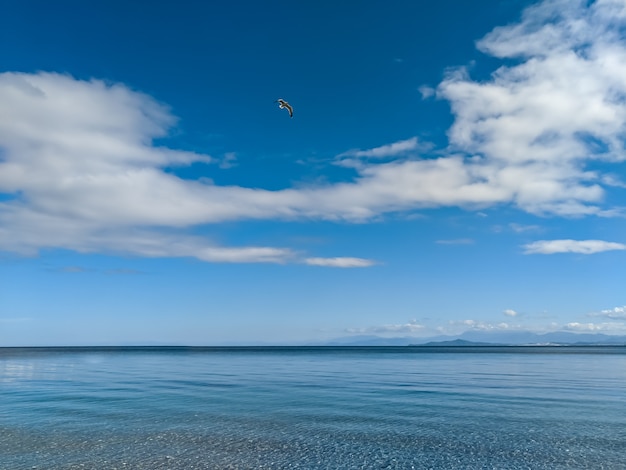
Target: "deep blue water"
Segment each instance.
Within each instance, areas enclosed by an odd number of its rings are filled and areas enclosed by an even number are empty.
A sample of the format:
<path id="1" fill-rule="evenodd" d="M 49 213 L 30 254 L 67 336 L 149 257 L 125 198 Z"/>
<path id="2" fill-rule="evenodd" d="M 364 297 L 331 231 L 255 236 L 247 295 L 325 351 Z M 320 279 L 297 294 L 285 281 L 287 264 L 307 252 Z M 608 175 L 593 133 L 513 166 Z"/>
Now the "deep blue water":
<path id="1" fill-rule="evenodd" d="M 626 347 L 618 348 L 258 348 L 28 349 L 0 348 L 0 470 L 39 469 L 361 469 L 626 469 Z"/>

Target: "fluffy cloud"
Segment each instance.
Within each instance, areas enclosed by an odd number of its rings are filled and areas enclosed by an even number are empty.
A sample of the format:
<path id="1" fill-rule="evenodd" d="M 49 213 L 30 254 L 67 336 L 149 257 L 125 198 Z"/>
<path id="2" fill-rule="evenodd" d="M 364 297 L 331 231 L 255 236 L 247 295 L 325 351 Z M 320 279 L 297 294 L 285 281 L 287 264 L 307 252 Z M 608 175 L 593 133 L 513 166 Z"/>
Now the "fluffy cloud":
<path id="1" fill-rule="evenodd" d="M 562 215 L 582 215 L 603 213 L 599 206 L 604 194 L 598 174 L 585 170 L 585 163 L 594 160 L 619 161 L 625 158 L 623 142 L 626 122 L 626 49 L 618 33 L 619 28 L 624 26 L 624 17 L 614 14 L 624 6 L 622 1 L 599 0 L 587 7 L 586 2 L 577 0 L 548 0 L 526 10 L 520 23 L 495 29 L 477 44 L 483 52 L 502 58 L 522 59 L 519 65 L 500 67 L 487 82 L 472 81 L 464 70 L 453 71 L 438 88 L 438 95 L 449 100 L 456 118 L 449 135 L 452 146 L 483 157 L 482 164 L 476 164 L 492 187 L 501 187 L 520 208 L 533 213 L 550 213 Z"/>
<path id="2" fill-rule="evenodd" d="M 101 251 L 163 257 L 191 256 L 209 262 L 264 262 L 281 263 L 298 259 L 290 249 L 270 247 L 221 247 L 201 238 L 185 236 L 180 230 L 193 225 L 245 218 L 294 217 L 312 202 L 295 190 L 276 192 L 237 187 L 219 187 L 200 181 L 183 180 L 164 170 L 168 167 L 198 162 L 206 164 L 218 163 L 211 156 L 159 147 L 154 143 L 155 139 L 166 135 L 175 120 L 167 108 L 149 97 L 118 84 L 108 84 L 97 80 L 81 81 L 65 75 L 3 73 L 0 77 L 0 192 L 10 196 L 0 203 L 0 249 L 31 254 L 42 248 L 65 248 L 83 252 Z M 222 164 L 234 162 L 235 154 L 227 154 Z M 353 265 L 366 266 L 366 260 L 351 261 Z M 342 264 L 340 259 L 325 265 Z"/>
<path id="3" fill-rule="evenodd" d="M 541 240 L 524 245 L 525 254 L 543 254 L 566 253 L 593 254 L 606 251 L 617 250 L 626 250 L 626 244 L 597 240 L 577 240 L 566 239 L 562 240 Z"/>
<path id="4" fill-rule="evenodd" d="M 504 315 L 512 317 L 518 316 L 519 314 L 518 312 L 512 309 L 505 309 L 503 312 Z"/>

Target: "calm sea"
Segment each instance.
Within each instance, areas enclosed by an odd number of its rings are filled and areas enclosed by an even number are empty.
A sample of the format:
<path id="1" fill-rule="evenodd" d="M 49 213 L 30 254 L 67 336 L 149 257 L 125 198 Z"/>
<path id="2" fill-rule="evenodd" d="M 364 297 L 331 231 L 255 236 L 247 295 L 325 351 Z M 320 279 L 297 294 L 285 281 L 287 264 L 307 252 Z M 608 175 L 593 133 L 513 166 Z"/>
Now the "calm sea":
<path id="1" fill-rule="evenodd" d="M 626 469 L 626 347 L 600 348 L 585 347 L 449 348 L 376 347 L 372 348 L 242 348 L 0 349 L 0 469 L 313 469 Z"/>

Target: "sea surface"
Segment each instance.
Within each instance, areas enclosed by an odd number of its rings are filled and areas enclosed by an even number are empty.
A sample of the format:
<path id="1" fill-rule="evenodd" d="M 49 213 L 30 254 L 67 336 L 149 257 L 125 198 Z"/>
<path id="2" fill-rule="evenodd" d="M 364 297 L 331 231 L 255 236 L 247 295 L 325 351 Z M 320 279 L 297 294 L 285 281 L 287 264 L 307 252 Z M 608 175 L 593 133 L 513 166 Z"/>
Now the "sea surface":
<path id="1" fill-rule="evenodd" d="M 626 347 L 439 347 L 273 348 L 0 348 L 0 470 L 43 469 L 543 469 L 626 469 Z"/>

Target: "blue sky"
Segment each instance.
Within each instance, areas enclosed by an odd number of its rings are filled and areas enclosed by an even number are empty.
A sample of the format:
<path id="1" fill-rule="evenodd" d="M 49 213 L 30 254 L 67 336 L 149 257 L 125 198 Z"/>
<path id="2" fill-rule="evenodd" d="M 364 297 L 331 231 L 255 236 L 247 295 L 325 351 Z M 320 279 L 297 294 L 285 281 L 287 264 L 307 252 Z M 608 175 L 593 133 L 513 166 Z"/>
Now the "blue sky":
<path id="1" fill-rule="evenodd" d="M 0 214 L 0 345 L 299 343 L 359 334 L 425 337 L 474 331 L 566 331 L 626 334 L 625 264 L 626 260 L 626 5 L 623 0 L 467 1 L 257 2 L 95 2 L 26 0 L 8 5 L 0 20 Z M 273 101 L 283 97 L 295 107 L 293 119 Z"/>

